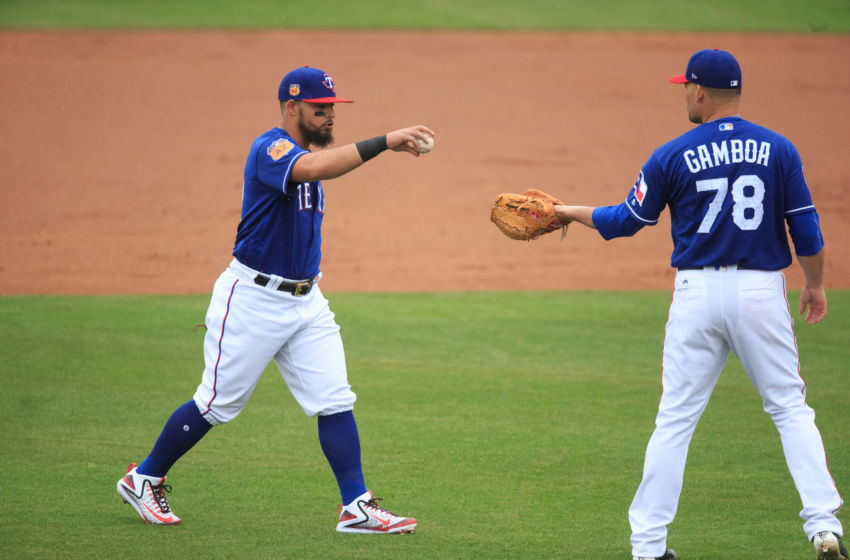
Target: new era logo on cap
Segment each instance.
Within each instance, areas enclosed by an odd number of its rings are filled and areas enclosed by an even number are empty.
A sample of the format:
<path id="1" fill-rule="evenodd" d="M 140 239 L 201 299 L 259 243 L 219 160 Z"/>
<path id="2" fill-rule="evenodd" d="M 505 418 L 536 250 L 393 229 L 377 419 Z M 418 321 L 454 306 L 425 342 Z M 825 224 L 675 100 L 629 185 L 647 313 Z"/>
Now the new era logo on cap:
<path id="1" fill-rule="evenodd" d="M 717 49 L 704 49 L 693 54 L 689 60 L 686 70 L 684 74 L 671 77 L 670 81 L 674 83 L 693 83 L 707 87 L 730 89 L 741 87 L 741 69 L 736 59 L 728 52 Z"/>
<path id="2" fill-rule="evenodd" d="M 333 79 L 327 73 L 315 68 L 305 66 L 291 71 L 283 79 L 279 87 L 278 100 L 283 101 L 294 100 L 315 103 L 325 103 L 352 102 L 352 100 L 340 98 L 336 96 Z"/>

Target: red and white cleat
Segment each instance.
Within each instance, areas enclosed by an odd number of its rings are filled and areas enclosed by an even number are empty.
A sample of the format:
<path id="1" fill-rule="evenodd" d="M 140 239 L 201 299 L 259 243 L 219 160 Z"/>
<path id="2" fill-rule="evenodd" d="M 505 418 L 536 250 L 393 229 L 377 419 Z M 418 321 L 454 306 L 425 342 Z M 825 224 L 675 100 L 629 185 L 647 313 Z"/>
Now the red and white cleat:
<path id="1" fill-rule="evenodd" d="M 383 534 L 410 533 L 414 531 L 417 522 L 415 518 L 401 517 L 380 507 L 377 502 L 380 498 L 374 498 L 371 492 L 368 491 L 347 505 L 339 507 L 339 520 L 336 530 L 342 533 Z"/>
<path id="2" fill-rule="evenodd" d="M 127 474 L 118 481 L 117 490 L 125 503 L 129 503 L 139 514 L 146 523 L 160 525 L 174 525 L 181 524 L 181 519 L 172 513 L 164 493 L 172 491 L 170 485 L 165 485 L 165 477 L 152 477 L 138 474 L 136 470 L 137 464 L 132 462 L 128 467 Z"/>

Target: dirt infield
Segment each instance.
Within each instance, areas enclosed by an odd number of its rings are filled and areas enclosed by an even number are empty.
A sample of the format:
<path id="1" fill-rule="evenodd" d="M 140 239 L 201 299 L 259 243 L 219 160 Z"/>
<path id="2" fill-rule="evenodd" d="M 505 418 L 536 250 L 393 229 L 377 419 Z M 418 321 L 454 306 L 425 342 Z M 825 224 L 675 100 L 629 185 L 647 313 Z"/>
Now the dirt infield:
<path id="1" fill-rule="evenodd" d="M 785 134 L 799 148 L 820 215 L 828 252 L 827 288 L 850 288 L 850 165 L 846 154 L 850 141 L 850 74 L 844 71 L 850 56 L 850 36 L 594 33 L 503 33 L 301 32 L 0 32 L 0 166 L 3 170 L 0 253 L 0 293 L 206 293 L 229 260 L 239 214 L 243 160 L 254 137 L 279 123 L 276 93 L 280 78 L 291 68 L 304 64 L 322 68 L 334 76 L 338 93 L 357 102 L 337 108 L 336 143 L 346 143 L 411 124 L 424 123 L 439 132 L 434 152 L 421 158 L 391 153 L 340 179 L 324 182 L 328 198 L 324 232 L 324 291 L 410 291 L 520 289 L 667 289 L 671 287 L 669 216 L 630 239 L 605 242 L 594 232 L 575 225 L 562 243 L 555 234 L 531 243 L 510 242 L 488 222 L 489 205 L 498 193 L 538 186 L 576 204 L 616 204 L 622 200 L 653 148 L 688 129 L 681 87 L 667 83 L 668 76 L 682 72 L 688 56 L 698 48 L 717 47 L 733 51 L 742 63 L 744 88 L 743 116 Z M 800 288 L 802 278 L 795 264 L 788 272 L 790 288 Z"/>

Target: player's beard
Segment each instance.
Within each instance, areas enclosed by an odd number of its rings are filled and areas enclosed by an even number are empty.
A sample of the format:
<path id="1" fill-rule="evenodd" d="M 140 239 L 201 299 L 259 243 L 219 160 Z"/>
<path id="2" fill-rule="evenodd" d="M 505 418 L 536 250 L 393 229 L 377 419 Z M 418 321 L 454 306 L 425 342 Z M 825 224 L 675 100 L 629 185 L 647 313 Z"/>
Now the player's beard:
<path id="1" fill-rule="evenodd" d="M 303 116 L 303 112 L 299 111 L 298 128 L 307 145 L 313 145 L 322 148 L 326 147 L 333 142 L 332 130 L 328 129 L 324 129 L 321 127 L 315 130 L 308 128 Z"/>

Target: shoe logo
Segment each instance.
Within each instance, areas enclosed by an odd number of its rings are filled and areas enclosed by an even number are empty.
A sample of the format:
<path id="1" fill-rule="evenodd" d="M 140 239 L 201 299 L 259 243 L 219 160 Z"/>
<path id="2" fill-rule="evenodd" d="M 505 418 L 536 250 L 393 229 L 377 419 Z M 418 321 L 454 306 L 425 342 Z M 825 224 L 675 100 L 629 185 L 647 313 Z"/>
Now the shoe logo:
<path id="1" fill-rule="evenodd" d="M 357 509 L 367 518 L 357 524 L 369 522 L 369 519 L 373 519 L 385 527 L 391 523 L 389 519 L 384 520 L 377 516 L 380 513 L 388 513 L 382 511 L 379 509 L 375 509 L 374 504 L 370 504 L 369 502 L 357 502 Z"/>
<path id="2" fill-rule="evenodd" d="M 361 510 L 367 518 L 372 517 L 383 525 L 386 526 L 390 525 L 391 521 L 389 517 L 386 520 L 379 516 L 379 514 L 388 514 L 388 513 L 370 506 L 367 502 L 361 502 L 359 505 Z M 371 515 L 365 510 L 369 509 L 371 513 Z"/>

